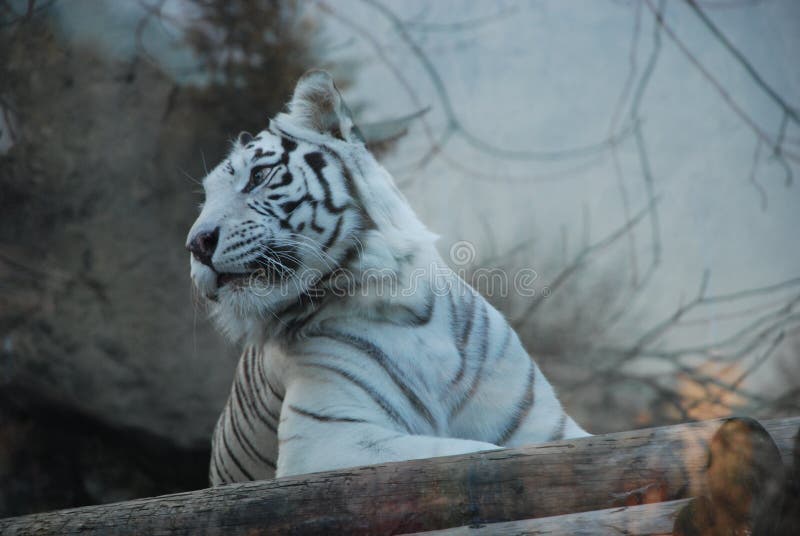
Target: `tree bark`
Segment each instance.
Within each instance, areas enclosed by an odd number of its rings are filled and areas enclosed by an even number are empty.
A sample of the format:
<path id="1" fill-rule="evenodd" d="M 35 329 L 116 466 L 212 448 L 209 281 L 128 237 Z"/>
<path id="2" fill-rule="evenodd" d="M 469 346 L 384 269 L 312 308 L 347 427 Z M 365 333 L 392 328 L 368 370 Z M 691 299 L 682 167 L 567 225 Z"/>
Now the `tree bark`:
<path id="1" fill-rule="evenodd" d="M 742 534 L 765 534 L 774 535 L 781 520 L 781 512 L 787 487 L 786 480 L 787 474 L 776 446 L 769 434 L 763 428 L 753 426 L 754 421 L 735 419 L 724 423 L 713 436 L 709 446 L 706 476 L 708 487 L 707 494 L 694 497 L 687 506 L 680 511 L 673 528 L 674 536 L 724 536 Z"/>
<path id="2" fill-rule="evenodd" d="M 614 508 L 549 517 L 481 525 L 465 526 L 412 534 L 406 536 L 494 536 L 606 536 L 666 536 L 671 535 L 675 518 L 690 500 L 680 500 L 618 508 Z"/>
<path id="3" fill-rule="evenodd" d="M 626 432 L 467 455 L 400 462 L 221 487 L 109 505 L 102 505 L 0 520 L 0 535 L 134 534 L 175 535 L 224 534 L 228 535 L 321 534 L 396 534 L 512 520 L 545 517 L 647 503 L 666 501 L 711 494 L 707 474 L 709 444 L 726 419 Z M 785 465 L 792 464 L 794 439 L 800 425 L 799 417 L 764 422 Z M 745 419 L 749 428 L 763 431 L 759 423 Z"/>

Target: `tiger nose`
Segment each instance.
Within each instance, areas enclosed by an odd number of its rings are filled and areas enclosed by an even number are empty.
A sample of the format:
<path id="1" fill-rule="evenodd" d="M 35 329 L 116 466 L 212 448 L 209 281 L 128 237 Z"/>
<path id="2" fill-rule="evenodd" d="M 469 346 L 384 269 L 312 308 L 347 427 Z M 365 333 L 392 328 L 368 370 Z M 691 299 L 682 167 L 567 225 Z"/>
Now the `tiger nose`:
<path id="1" fill-rule="evenodd" d="M 188 250 L 192 253 L 196 260 L 212 268 L 212 258 L 218 243 L 219 235 L 219 226 L 211 231 L 202 231 L 197 233 L 186 246 Z"/>

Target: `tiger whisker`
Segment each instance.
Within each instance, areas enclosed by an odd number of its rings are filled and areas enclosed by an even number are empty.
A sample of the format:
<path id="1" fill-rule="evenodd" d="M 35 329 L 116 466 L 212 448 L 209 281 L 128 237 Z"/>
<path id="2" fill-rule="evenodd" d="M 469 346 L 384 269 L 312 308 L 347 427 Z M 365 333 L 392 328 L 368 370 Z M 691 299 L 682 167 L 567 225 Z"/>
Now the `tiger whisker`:
<path id="1" fill-rule="evenodd" d="M 262 257 L 255 260 L 259 264 L 271 268 L 278 268 L 278 272 L 282 275 L 288 277 L 291 282 L 293 282 L 298 290 L 303 288 L 302 281 L 297 274 L 282 263 L 278 259 L 274 258 L 275 253 L 266 246 L 263 245 L 258 247 L 264 252 L 272 254 L 272 256 Z M 313 298 L 309 296 L 310 302 L 314 303 Z"/>
<path id="2" fill-rule="evenodd" d="M 308 237 L 301 237 L 311 242 L 309 243 L 296 241 L 281 237 L 277 237 L 270 241 L 274 242 L 278 245 L 285 245 L 298 248 L 302 248 L 315 258 L 324 264 L 325 268 L 332 271 L 336 266 L 336 262 L 334 258 L 320 249 L 319 248 L 318 244 Z"/>

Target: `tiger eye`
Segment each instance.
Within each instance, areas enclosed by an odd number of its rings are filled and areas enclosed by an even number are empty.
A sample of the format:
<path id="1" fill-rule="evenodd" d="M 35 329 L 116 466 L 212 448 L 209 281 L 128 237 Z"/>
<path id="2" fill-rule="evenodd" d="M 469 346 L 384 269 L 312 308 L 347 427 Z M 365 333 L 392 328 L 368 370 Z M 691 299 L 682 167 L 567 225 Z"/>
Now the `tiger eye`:
<path id="1" fill-rule="evenodd" d="M 244 189 L 243 193 L 249 192 L 261 184 L 267 179 L 272 168 L 271 166 L 256 166 L 251 169 L 249 180 L 248 183 Z"/>

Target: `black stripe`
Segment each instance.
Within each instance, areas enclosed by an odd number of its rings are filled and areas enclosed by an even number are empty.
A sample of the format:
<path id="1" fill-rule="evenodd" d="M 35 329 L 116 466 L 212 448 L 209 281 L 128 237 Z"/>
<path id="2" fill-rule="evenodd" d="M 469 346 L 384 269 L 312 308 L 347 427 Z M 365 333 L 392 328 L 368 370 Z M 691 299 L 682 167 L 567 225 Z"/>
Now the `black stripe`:
<path id="1" fill-rule="evenodd" d="M 279 261 L 283 266 L 275 266 L 273 262 L 273 268 L 279 270 L 281 274 L 285 275 L 293 273 L 301 266 L 300 255 L 296 246 L 285 244 L 286 245 L 268 241 L 265 245 L 259 259 L 268 265 L 271 264 L 266 260 Z"/>
<path id="2" fill-rule="evenodd" d="M 336 160 L 342 173 L 349 197 L 355 202 L 356 208 L 362 219 L 361 229 L 370 230 L 378 228 L 374 221 L 364 209 L 364 203 L 362 198 L 353 178 L 353 174 L 340 155 L 336 151 L 325 145 L 322 145 L 318 147 L 329 156 Z M 266 129 L 277 135 L 282 137 L 285 141 L 293 143 L 292 151 L 298 145 L 290 140 L 298 141 L 295 137 L 290 135 L 275 126 L 274 130 L 271 125 Z M 307 176 L 304 170 L 300 168 L 301 173 L 306 184 L 306 190 L 308 190 L 308 181 Z M 324 188 L 329 187 L 327 182 L 323 176 L 321 182 Z M 363 171 L 356 160 L 356 166 L 361 175 L 363 175 Z M 335 210 L 331 210 L 332 205 L 325 207 L 330 211 L 335 212 Z M 325 164 L 323 160 L 322 165 L 323 168 Z M 316 173 L 318 171 L 312 167 Z M 288 156 L 285 163 L 288 162 Z M 321 229 L 316 232 L 322 232 Z"/>
<path id="3" fill-rule="evenodd" d="M 245 388 L 241 387 L 238 380 L 235 384 L 234 389 L 238 405 L 242 408 L 242 412 L 246 413 L 244 404 L 242 398 L 247 402 L 247 406 L 250 408 L 250 412 L 256 416 L 260 422 L 273 432 L 277 434 L 277 429 L 275 425 L 268 420 L 259 412 L 257 410 L 253 402 L 246 394 L 242 394 L 240 390 Z"/>
<path id="4" fill-rule="evenodd" d="M 290 171 L 286 170 L 284 174 L 283 174 L 279 183 L 269 185 L 269 189 L 274 189 L 286 186 L 290 184 L 293 180 L 293 176 Z"/>
<path id="5" fill-rule="evenodd" d="M 270 185 L 271 182 L 274 178 L 281 170 L 285 169 L 284 166 L 274 166 L 270 172 L 266 180 L 265 181 L 269 186 L 270 190 L 271 189 L 275 186 Z"/>
<path id="6" fill-rule="evenodd" d="M 296 337 L 300 330 L 308 324 L 323 308 L 324 302 L 328 297 L 319 293 L 320 297 L 316 303 L 311 297 L 311 293 L 324 292 L 324 290 L 317 284 L 308 289 L 307 293 L 302 294 L 296 302 L 282 311 L 281 316 L 285 316 L 290 311 L 296 316 L 287 322 L 287 333 L 292 337 Z"/>
<path id="7" fill-rule="evenodd" d="M 235 382 L 233 389 L 233 397 L 229 399 L 229 405 L 230 407 L 234 401 L 240 410 L 237 413 L 241 414 L 249 428 L 255 432 L 255 428 L 245 407 L 243 402 L 241 393 L 238 387 L 238 382 Z"/>
<path id="8" fill-rule="evenodd" d="M 407 432 L 412 433 L 411 427 L 388 401 L 362 379 L 355 375 L 347 371 L 336 366 L 322 363 L 307 363 L 305 366 L 323 369 L 334 373 L 348 380 L 360 388 L 369 395 L 378 406 L 396 423 L 403 426 Z"/>
<path id="9" fill-rule="evenodd" d="M 548 439 L 548 441 L 553 441 L 560 440 L 564 438 L 565 429 L 567 417 L 566 413 L 562 413 L 558 423 Z"/>
<path id="10" fill-rule="evenodd" d="M 455 301 L 453 295 L 453 289 L 449 289 L 451 290 L 447 294 L 450 307 L 450 325 L 451 337 L 453 341 L 457 341 L 457 332 L 459 327 L 458 316 L 457 317 L 458 312 L 456 308 Z"/>
<path id="11" fill-rule="evenodd" d="M 421 327 L 429 323 L 433 317 L 437 301 L 437 297 L 436 293 L 432 291 L 429 282 L 422 281 L 420 285 L 426 285 L 425 289 L 420 288 L 416 291 L 419 296 L 425 293 L 424 302 L 421 308 L 418 304 L 414 307 L 407 305 L 400 305 L 396 307 L 408 314 L 392 317 L 382 318 L 380 321 L 402 326 Z"/>
<path id="12" fill-rule="evenodd" d="M 433 316 L 436 299 L 435 293 L 431 291 L 430 287 L 428 287 L 428 292 L 426 302 L 422 311 L 420 312 L 413 309 L 411 307 L 403 306 L 403 308 L 409 312 L 413 320 L 406 324 L 415 327 L 420 327 L 429 323 Z"/>
<path id="13" fill-rule="evenodd" d="M 251 413 L 257 417 L 265 426 L 275 433 L 277 433 L 277 429 L 275 425 L 266 419 L 257 409 L 253 400 L 248 395 L 253 393 L 250 393 L 246 385 L 242 385 L 242 375 L 238 372 L 242 372 L 247 376 L 247 366 L 246 359 L 250 351 L 249 346 L 242 358 L 244 362 L 240 363 L 240 367 L 245 370 L 238 371 L 234 382 L 234 393 L 238 403 L 242 410 L 246 410 L 242 401 L 242 397 L 246 401 Z"/>
<path id="14" fill-rule="evenodd" d="M 216 453 L 213 453 L 211 457 L 211 466 L 215 475 L 217 480 L 221 483 L 227 483 L 233 481 L 226 479 L 225 475 L 223 475 L 218 462 L 217 459 Z"/>
<path id="15" fill-rule="evenodd" d="M 212 473 L 217 476 L 217 480 L 222 480 L 222 476 L 220 471 L 216 457 L 217 448 L 216 445 L 217 431 L 216 428 L 212 437 L 211 445 L 211 454 L 209 464 L 209 479 L 213 484 L 213 480 L 211 479 Z"/>
<path id="16" fill-rule="evenodd" d="M 296 328 L 303 327 L 297 323 L 305 323 L 306 319 L 300 318 L 302 314 L 310 309 L 310 315 L 316 314 L 319 310 L 319 299 L 316 303 L 314 299 L 322 295 L 325 291 L 319 287 L 319 282 L 314 285 L 298 296 L 295 300 L 288 302 L 284 308 L 274 313 L 280 318 L 295 317 L 288 321 L 288 325 L 292 325 Z"/>
<path id="17" fill-rule="evenodd" d="M 236 260 L 251 258 L 243 264 L 248 270 L 255 271 L 261 269 L 283 273 L 283 268 L 278 266 L 268 261 L 273 260 L 263 252 L 264 245 L 258 244 L 257 245 L 243 252 L 229 261 L 230 262 L 238 261 Z"/>
<path id="18" fill-rule="evenodd" d="M 349 274 L 345 272 L 353 261 L 358 258 L 359 248 L 354 244 L 345 250 L 340 259 L 337 260 L 337 268 L 324 275 L 313 287 L 309 289 L 309 292 L 314 291 L 318 294 L 324 294 L 324 290 L 327 283 L 328 283 L 336 277 L 342 275 L 348 276 Z M 287 308 L 288 310 L 291 306 Z"/>
<path id="19" fill-rule="evenodd" d="M 243 476 L 250 480 L 255 480 L 255 478 L 243 467 L 241 463 L 233 453 L 228 443 L 227 439 L 227 435 L 223 433 L 222 437 L 223 441 L 223 445 L 229 457 L 234 463 Z"/>
<path id="20" fill-rule="evenodd" d="M 256 355 L 256 363 L 258 368 L 257 373 L 266 385 L 271 394 L 280 402 L 282 403 L 284 399 L 282 395 L 278 394 L 277 390 L 272 384 L 269 376 L 264 366 L 263 360 L 259 351 L 254 348 L 253 350 Z"/>
<path id="21" fill-rule="evenodd" d="M 312 217 L 310 223 L 311 229 L 320 234 L 324 233 L 325 228 L 319 225 L 316 220 L 317 216 L 317 212 L 319 204 L 315 200 L 312 204 Z"/>
<path id="22" fill-rule="evenodd" d="M 253 365 L 252 370 L 253 378 L 258 381 L 256 388 L 260 393 L 262 391 L 261 387 L 266 384 L 268 389 L 274 396 L 276 394 L 269 384 L 264 371 L 261 355 L 254 347 L 252 351 L 253 359 L 252 357 Z M 279 413 L 277 416 L 269 405 L 268 401 L 259 396 L 259 400 L 267 413 L 276 423 L 280 420 Z"/>
<path id="23" fill-rule="evenodd" d="M 275 312 L 276 316 L 286 319 L 286 331 L 288 335 L 294 337 L 324 308 L 325 301 L 334 295 L 327 291 L 328 285 L 333 278 L 349 268 L 350 264 L 358 258 L 359 250 L 355 243 L 345 250 L 338 262 L 338 267 L 324 275 L 295 300 L 290 302 L 282 309 Z"/>
<path id="24" fill-rule="evenodd" d="M 296 210 L 299 206 L 305 202 L 314 200 L 307 193 L 299 199 L 292 201 L 288 201 L 281 204 L 280 205 L 281 210 L 287 215 Z"/>
<path id="25" fill-rule="evenodd" d="M 451 417 L 460 410 L 476 391 L 482 374 L 483 368 L 487 358 L 488 350 L 490 320 L 485 302 L 482 302 L 482 308 L 480 334 L 477 336 L 479 347 L 477 354 L 479 360 L 477 369 L 472 379 L 469 389 L 463 393 L 461 398 L 453 408 L 451 413 Z M 462 357 L 465 353 L 466 344 L 460 345 Z M 462 358 L 462 362 L 466 362 L 466 358 Z M 470 334 L 470 341 L 473 339 Z"/>
<path id="26" fill-rule="evenodd" d="M 324 175 L 323 170 L 327 165 L 322 152 L 312 152 L 304 155 L 304 160 L 315 174 L 324 192 L 324 198 L 323 203 L 326 209 L 332 213 L 341 213 L 348 207 L 345 205 L 340 207 L 333 204 L 332 195 L 330 185 Z"/>
<path id="27" fill-rule="evenodd" d="M 280 219 L 275 212 L 268 207 L 263 206 L 253 201 L 247 203 L 248 207 L 263 216 L 270 216 L 277 219 Z"/>
<path id="28" fill-rule="evenodd" d="M 470 387 L 463 395 L 459 401 L 455 404 L 450 413 L 450 418 L 453 418 L 461 411 L 468 401 L 472 399 L 478 390 L 483 376 L 484 367 L 488 357 L 486 346 L 488 343 L 484 342 L 480 361 L 477 372 L 474 376 Z M 510 342 L 511 336 L 511 329 L 509 325 L 505 323 L 506 329 L 506 333 L 505 338 L 499 350 L 496 355 L 496 358 L 502 358 Z M 484 333 L 484 337 L 488 340 L 488 324 Z"/>
<path id="29" fill-rule="evenodd" d="M 512 437 L 522 424 L 532 409 L 534 404 L 534 389 L 535 373 L 536 367 L 532 360 L 530 360 L 530 371 L 528 377 L 528 381 L 525 392 L 521 401 L 517 404 L 513 413 L 511 421 L 500 435 L 500 437 L 494 443 L 498 445 L 503 445 L 506 441 Z"/>
<path id="30" fill-rule="evenodd" d="M 248 357 L 247 361 L 247 365 L 244 369 L 245 381 L 255 396 L 258 406 L 262 407 L 267 415 L 273 419 L 277 423 L 279 420 L 279 416 L 275 415 L 259 394 L 259 385 L 253 381 L 254 372 L 254 362 L 259 355 L 253 351 L 252 346 L 247 356 L 253 356 L 252 358 Z"/>
<path id="31" fill-rule="evenodd" d="M 396 365 L 386 353 L 376 345 L 360 337 L 346 333 L 331 331 L 313 334 L 329 338 L 353 347 L 366 354 L 380 365 L 403 394 L 415 410 L 435 429 L 437 428 L 436 420 L 428 408 L 414 391 L 409 386 L 406 379 Z"/>
<path id="32" fill-rule="evenodd" d="M 289 409 L 300 415 L 322 422 L 333 422 L 360 423 L 364 423 L 368 421 L 362 419 L 347 417 L 337 417 L 320 414 L 292 405 L 288 405 Z"/>
<path id="33" fill-rule="evenodd" d="M 270 205 L 263 201 L 258 199 L 253 201 L 252 200 L 252 204 L 256 206 L 262 210 L 265 214 L 271 216 L 279 221 L 283 219 L 274 211 Z"/>
<path id="34" fill-rule="evenodd" d="M 322 246 L 322 251 L 327 252 L 333 245 L 338 238 L 341 229 L 341 225 L 344 218 L 343 217 L 339 217 L 333 230 L 330 237 L 328 238 Z"/>
<path id="35" fill-rule="evenodd" d="M 231 474 L 228 470 L 224 463 L 224 461 L 221 457 L 221 452 L 218 443 L 214 451 L 213 456 L 218 475 L 222 477 L 223 482 L 230 483 L 237 481 Z M 222 430 L 220 434 L 224 435 L 224 430 Z"/>
<path id="36" fill-rule="evenodd" d="M 337 153 L 327 146 L 322 146 L 321 148 L 325 153 L 336 161 L 342 173 L 347 191 L 350 198 L 359 201 L 359 204 L 362 205 L 357 188 L 355 186 L 351 171 L 344 162 L 344 161 Z"/>
<path id="37" fill-rule="evenodd" d="M 472 289 L 467 289 L 468 300 L 467 298 L 469 310 L 468 315 L 458 339 L 458 344 L 462 349 L 466 344 L 466 342 L 471 333 L 472 327 L 474 321 L 475 307 L 478 301 Z M 482 299 L 480 304 L 483 304 Z"/>
<path id="38" fill-rule="evenodd" d="M 221 253 L 225 254 L 240 248 L 253 242 L 260 238 L 257 236 L 252 236 L 252 237 L 236 242 L 229 246 L 224 249 Z"/>
<path id="39" fill-rule="evenodd" d="M 473 327 L 477 299 L 470 289 L 468 289 L 469 298 L 468 303 L 469 311 L 461 333 L 456 341 L 456 345 L 460 358 L 459 368 L 455 376 L 451 381 L 450 386 L 452 387 L 459 383 L 465 374 L 467 361 L 467 354 L 466 350 L 468 341 L 471 336 Z M 483 314 L 486 314 L 485 302 L 481 299 L 479 303 L 483 306 Z"/>
<path id="40" fill-rule="evenodd" d="M 284 438 L 279 439 L 278 442 L 279 445 L 282 445 L 288 442 L 300 439 L 304 439 L 306 437 L 305 436 L 294 434 L 294 435 Z"/>
<path id="41" fill-rule="evenodd" d="M 250 457 L 252 459 L 263 462 L 275 470 L 276 466 L 275 463 L 261 454 L 253 445 L 247 436 L 239 431 L 237 424 L 236 414 L 234 411 L 230 416 L 230 425 L 240 445 L 244 447 L 243 449 Z"/>
<path id="42" fill-rule="evenodd" d="M 350 268 L 350 266 L 355 260 L 359 258 L 359 247 L 356 245 L 359 243 L 363 243 L 360 236 L 356 238 L 358 238 L 358 242 L 356 242 L 352 245 L 343 253 L 341 258 L 337 262 L 338 268 L 342 270 Z"/>
<path id="43" fill-rule="evenodd" d="M 275 151 L 265 151 L 260 147 L 255 150 L 253 157 L 251 158 L 251 162 L 254 162 L 259 159 L 262 158 L 275 155 Z"/>
<path id="44" fill-rule="evenodd" d="M 289 159 L 289 155 L 297 148 L 298 144 L 293 140 L 286 137 L 281 137 L 281 144 L 284 151 L 281 157 L 281 163 L 287 166 Z"/>
<path id="45" fill-rule="evenodd" d="M 350 169 L 345 163 L 342 157 L 333 150 L 326 146 L 320 148 L 337 161 L 341 170 L 350 199 L 354 200 L 359 214 L 362 220 L 361 227 L 364 230 L 370 230 L 377 229 L 377 225 L 365 209 L 365 204 L 357 187 L 353 178 L 353 174 Z"/>

